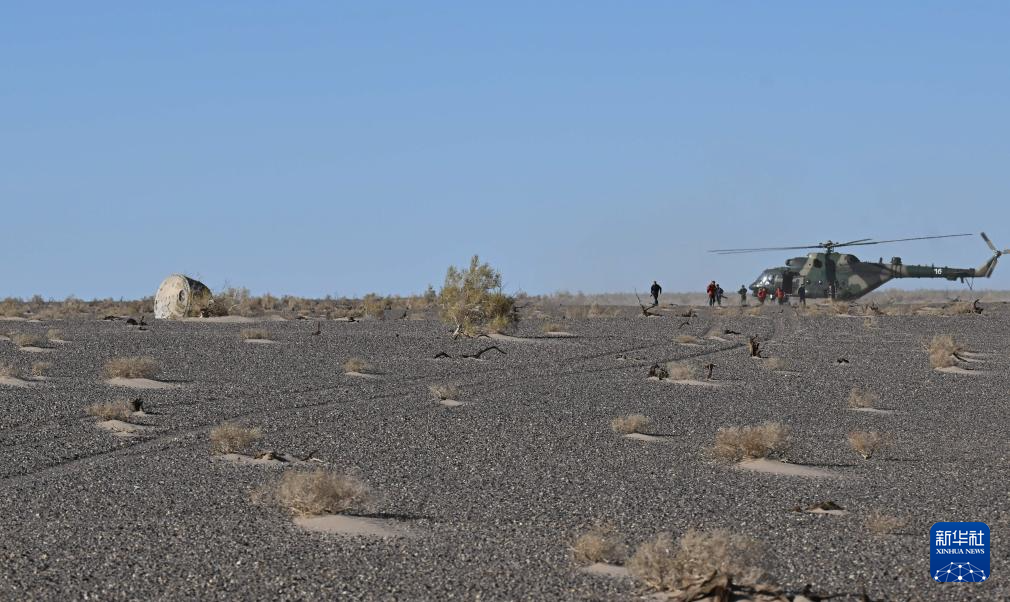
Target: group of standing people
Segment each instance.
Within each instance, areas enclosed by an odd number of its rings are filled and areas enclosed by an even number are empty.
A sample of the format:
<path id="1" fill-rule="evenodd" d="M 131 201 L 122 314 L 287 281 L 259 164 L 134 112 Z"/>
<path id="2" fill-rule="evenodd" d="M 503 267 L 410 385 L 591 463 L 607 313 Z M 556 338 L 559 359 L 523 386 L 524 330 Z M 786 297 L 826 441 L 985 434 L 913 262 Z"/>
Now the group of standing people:
<path id="1" fill-rule="evenodd" d="M 721 306 L 724 295 L 724 291 L 720 285 L 713 280 L 707 287 L 708 301 L 709 307 L 717 304 Z"/>
<path id="2" fill-rule="evenodd" d="M 713 279 L 706 288 L 709 306 L 717 305 L 721 306 L 724 296 L 724 289 Z M 650 294 L 653 299 L 653 306 L 658 306 L 658 298 L 662 291 L 662 287 L 654 280 L 650 289 Z M 771 294 L 778 304 L 785 304 L 787 299 L 786 293 L 780 285 Z M 755 295 L 762 306 L 769 297 L 770 293 L 767 287 L 761 286 L 756 290 Z M 806 291 L 805 286 L 801 284 L 797 291 L 799 304 L 806 305 Z M 742 284 L 738 292 L 741 305 L 747 305 L 747 288 Z"/>

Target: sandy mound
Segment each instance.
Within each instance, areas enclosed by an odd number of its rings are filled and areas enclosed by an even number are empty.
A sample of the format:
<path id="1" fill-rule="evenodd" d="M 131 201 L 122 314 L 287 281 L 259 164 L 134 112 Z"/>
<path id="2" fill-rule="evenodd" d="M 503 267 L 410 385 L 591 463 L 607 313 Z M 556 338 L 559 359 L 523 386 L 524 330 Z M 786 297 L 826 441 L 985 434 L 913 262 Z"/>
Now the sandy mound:
<path id="1" fill-rule="evenodd" d="M 381 375 L 374 374 L 364 373 L 353 371 L 349 372 L 345 372 L 345 375 L 355 377 L 370 379 L 379 379 Z"/>
<path id="2" fill-rule="evenodd" d="M 840 477 L 838 474 L 804 465 L 792 464 L 770 459 L 741 460 L 736 466 L 741 469 L 758 472 L 772 474 L 787 476 L 808 477 Z"/>
<path id="3" fill-rule="evenodd" d="M 629 570 L 622 566 L 598 562 L 585 567 L 580 568 L 581 571 L 595 575 L 614 578 L 626 578 L 630 577 Z"/>
<path id="4" fill-rule="evenodd" d="M 198 317 L 184 318 L 183 321 L 189 321 L 207 323 L 251 323 L 261 321 L 257 319 L 243 316 L 218 316 L 214 317 L 210 317 L 202 318 Z"/>
<path id="5" fill-rule="evenodd" d="M 548 332 L 544 335 L 548 337 L 565 338 L 574 338 L 578 336 L 574 334 L 566 331 L 556 331 L 552 332 Z"/>
<path id="6" fill-rule="evenodd" d="M 450 399 L 446 399 L 444 400 L 438 400 L 437 404 L 438 403 L 443 406 L 450 407 L 457 407 L 463 405 L 463 402 L 458 401 Z"/>
<path id="7" fill-rule="evenodd" d="M 30 385 L 30 382 L 14 377 L 0 377 L 0 385 L 18 387 L 26 387 Z"/>
<path id="8" fill-rule="evenodd" d="M 850 408 L 851 411 L 855 411 L 869 413 L 884 415 L 892 415 L 899 413 L 895 410 L 886 409 L 870 408 Z"/>
<path id="9" fill-rule="evenodd" d="M 48 353 L 54 350 L 47 348 L 42 348 L 34 346 L 25 346 L 23 347 L 19 347 L 19 350 L 22 351 L 34 353 Z"/>
<path id="10" fill-rule="evenodd" d="M 632 433 L 624 435 L 625 438 L 647 442 L 657 443 L 668 442 L 671 437 L 651 435 L 640 433 Z"/>
<path id="11" fill-rule="evenodd" d="M 408 536 L 407 531 L 392 520 L 361 517 L 338 514 L 295 518 L 294 522 L 302 528 L 311 531 L 348 536 L 359 536 L 387 538 Z"/>
<path id="12" fill-rule="evenodd" d="M 521 342 L 532 342 L 536 340 L 531 338 L 519 337 L 498 333 L 492 333 L 488 335 L 491 339 L 500 341 Z"/>
<path id="13" fill-rule="evenodd" d="M 179 385 L 174 383 L 169 383 L 143 378 L 129 378 L 117 377 L 105 380 L 108 385 L 124 387 L 136 389 L 170 389 L 179 387 Z"/>
<path id="14" fill-rule="evenodd" d="M 105 430 L 118 437 L 129 438 L 135 437 L 140 435 L 145 431 L 151 428 L 146 426 L 138 425 L 118 420 L 108 420 L 95 423 L 98 428 Z"/>
<path id="15" fill-rule="evenodd" d="M 702 381 L 694 379 L 681 379 L 677 380 L 671 379 L 661 379 L 654 376 L 652 377 L 647 377 L 647 380 L 656 382 L 660 382 L 684 385 L 715 388 L 723 386 L 720 382 L 707 381 Z"/>
<path id="16" fill-rule="evenodd" d="M 280 467 L 304 463 L 298 458 L 288 454 L 273 454 L 272 451 L 255 456 L 233 453 L 212 456 L 213 460 L 226 462 L 241 465 L 248 465 Z"/>
<path id="17" fill-rule="evenodd" d="M 982 372 L 977 370 L 971 370 L 967 369 L 957 366 L 949 366 L 951 367 L 936 368 L 935 370 L 942 373 L 951 374 L 971 375 L 976 376 L 982 374 Z"/>
<path id="18" fill-rule="evenodd" d="M 269 339 L 244 339 L 244 343 L 255 344 L 277 344 L 277 342 Z"/>
<path id="19" fill-rule="evenodd" d="M 11 316 L 0 316 L 0 321 L 19 321 L 17 322 L 27 321 L 27 319 L 23 317 Z"/>

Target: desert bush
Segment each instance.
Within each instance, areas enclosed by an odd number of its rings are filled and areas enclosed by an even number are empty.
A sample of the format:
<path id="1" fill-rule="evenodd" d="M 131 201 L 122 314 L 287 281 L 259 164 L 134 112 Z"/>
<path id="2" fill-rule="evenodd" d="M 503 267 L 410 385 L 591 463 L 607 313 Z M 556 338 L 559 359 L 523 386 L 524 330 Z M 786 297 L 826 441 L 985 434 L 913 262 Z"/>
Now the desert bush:
<path id="1" fill-rule="evenodd" d="M 850 392 L 848 399 L 848 405 L 852 408 L 873 408 L 880 399 L 879 395 L 871 391 L 855 387 Z"/>
<path id="2" fill-rule="evenodd" d="M 473 255 L 468 269 L 462 270 L 452 266 L 448 268 L 444 283 L 439 295 L 439 303 L 443 320 L 455 326 L 454 336 L 479 334 L 483 330 L 500 331 L 515 323 L 518 318 L 515 311 L 515 299 L 502 293 L 502 276 L 487 263 L 481 264 L 478 255 Z"/>
<path id="3" fill-rule="evenodd" d="M 777 422 L 767 422 L 756 426 L 720 428 L 716 435 L 714 454 L 720 458 L 733 461 L 748 459 L 764 458 L 781 452 L 788 448 L 790 428 Z"/>
<path id="4" fill-rule="evenodd" d="M 906 521 L 899 517 L 882 513 L 875 511 L 867 516 L 864 523 L 867 529 L 873 534 L 880 535 L 892 534 L 902 528 L 906 525 Z"/>
<path id="5" fill-rule="evenodd" d="M 882 435 L 874 431 L 866 432 L 862 431 L 853 432 L 848 435 L 848 441 L 853 450 L 860 454 L 865 459 L 870 459 L 875 453 L 885 445 L 885 440 Z"/>
<path id="6" fill-rule="evenodd" d="M 17 367 L 9 364 L 0 365 L 0 378 L 16 378 L 18 379 L 22 378 L 22 374 L 21 370 Z"/>
<path id="7" fill-rule="evenodd" d="M 774 371 L 779 371 L 786 370 L 788 367 L 787 362 L 783 359 L 779 357 L 771 357 L 766 359 L 762 363 L 763 366 L 768 369 Z"/>
<path id="8" fill-rule="evenodd" d="M 52 341 L 56 340 L 57 341 L 63 339 L 63 332 L 58 329 L 48 329 L 46 336 L 48 340 Z"/>
<path id="9" fill-rule="evenodd" d="M 113 358 L 106 362 L 104 369 L 105 375 L 110 378 L 150 378 L 156 375 L 159 371 L 159 367 L 157 363 L 153 358 L 145 356 L 136 356 L 132 357 L 127 357 Z"/>
<path id="10" fill-rule="evenodd" d="M 53 364 L 49 362 L 41 361 L 37 361 L 32 364 L 31 369 L 31 374 L 35 377 L 39 377 L 46 376 L 49 371 L 52 368 Z"/>
<path id="11" fill-rule="evenodd" d="M 368 293 L 362 300 L 362 309 L 365 315 L 378 319 L 383 319 L 386 309 L 391 309 L 391 304 L 384 298 L 374 293 Z"/>
<path id="12" fill-rule="evenodd" d="M 581 564 L 603 563 L 620 564 L 626 558 L 627 548 L 622 539 L 613 527 L 609 525 L 596 525 L 586 533 L 577 538 L 572 546 L 572 552 L 575 561 Z"/>
<path id="13" fill-rule="evenodd" d="M 374 367 L 363 359 L 355 357 L 352 357 L 343 364 L 344 373 L 350 373 L 371 374 L 375 372 Z"/>
<path id="14" fill-rule="evenodd" d="M 933 337 L 928 346 L 929 359 L 931 367 L 936 368 L 951 367 L 957 365 L 955 354 L 961 350 L 962 348 L 954 339 L 951 335 L 938 335 Z"/>
<path id="15" fill-rule="evenodd" d="M 700 344 L 701 342 L 698 338 L 692 335 L 688 335 L 680 335 L 675 338 L 676 342 L 680 344 Z"/>
<path id="16" fill-rule="evenodd" d="M 457 387 L 451 384 L 441 384 L 439 385 L 430 385 L 429 390 L 438 400 L 458 400 L 460 393 Z"/>
<path id="17" fill-rule="evenodd" d="M 249 427 L 229 422 L 218 426 L 211 430 L 210 435 L 212 453 L 225 454 L 238 453 L 247 448 L 262 437 L 262 431 L 258 428 Z"/>
<path id="18" fill-rule="evenodd" d="M 611 428 L 616 432 L 621 434 L 642 433 L 651 425 L 651 420 L 643 414 L 633 414 L 614 418 L 611 422 Z"/>
<path id="19" fill-rule="evenodd" d="M 45 347 L 47 343 L 46 339 L 38 335 L 27 333 L 13 333 L 9 336 L 12 342 L 19 347 Z"/>
<path id="20" fill-rule="evenodd" d="M 696 372 L 694 367 L 688 364 L 673 362 L 667 364 L 666 369 L 669 380 L 689 380 L 695 378 Z"/>
<path id="21" fill-rule="evenodd" d="M 103 420 L 112 420 L 129 421 L 133 414 L 133 406 L 127 399 L 117 399 L 110 402 L 92 404 L 85 409 L 87 413 Z"/>
<path id="22" fill-rule="evenodd" d="M 269 339 L 269 333 L 264 329 L 244 329 L 240 331 L 240 337 L 245 340 L 256 339 Z"/>
<path id="23" fill-rule="evenodd" d="M 368 501 L 368 487 L 356 477 L 322 470 L 312 472 L 287 472 L 283 477 L 277 490 L 277 498 L 280 503 L 289 508 L 295 515 L 308 516 L 339 513 L 361 506 Z"/>
<path id="24" fill-rule="evenodd" d="M 756 542 L 745 537 L 722 530 L 703 532 L 689 530 L 675 545 L 670 535 L 664 533 L 638 547 L 627 563 L 628 572 L 636 579 L 652 589 L 663 591 L 680 591 L 711 582 L 749 586 L 757 585 L 764 574 L 759 567 L 760 551 Z M 684 599 L 702 599 L 698 596 Z"/>
<path id="25" fill-rule="evenodd" d="M 566 319 L 572 319 L 576 320 L 585 319 L 589 317 L 590 308 L 585 305 L 573 305 L 565 308 L 564 314 Z"/>

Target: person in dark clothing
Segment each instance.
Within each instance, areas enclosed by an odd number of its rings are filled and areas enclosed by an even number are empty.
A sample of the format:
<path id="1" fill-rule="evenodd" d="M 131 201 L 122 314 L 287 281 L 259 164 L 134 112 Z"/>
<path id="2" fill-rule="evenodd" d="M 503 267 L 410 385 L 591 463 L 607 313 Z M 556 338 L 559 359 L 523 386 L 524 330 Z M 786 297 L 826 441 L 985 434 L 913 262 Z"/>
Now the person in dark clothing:
<path id="1" fill-rule="evenodd" d="M 658 298 L 662 291 L 662 288 L 655 279 L 651 287 L 650 291 L 654 301 L 653 306 L 658 306 Z"/>
<path id="2" fill-rule="evenodd" d="M 806 290 L 804 285 L 801 285 L 798 290 L 798 294 L 799 304 L 806 305 Z"/>
<path id="3" fill-rule="evenodd" d="M 747 290 L 745 286 L 741 285 L 740 289 L 737 291 L 740 296 L 740 302 L 741 306 L 747 305 Z"/>
<path id="4" fill-rule="evenodd" d="M 720 285 L 716 284 L 716 301 L 719 306 L 721 306 L 722 300 L 724 295 L 724 291 Z"/>

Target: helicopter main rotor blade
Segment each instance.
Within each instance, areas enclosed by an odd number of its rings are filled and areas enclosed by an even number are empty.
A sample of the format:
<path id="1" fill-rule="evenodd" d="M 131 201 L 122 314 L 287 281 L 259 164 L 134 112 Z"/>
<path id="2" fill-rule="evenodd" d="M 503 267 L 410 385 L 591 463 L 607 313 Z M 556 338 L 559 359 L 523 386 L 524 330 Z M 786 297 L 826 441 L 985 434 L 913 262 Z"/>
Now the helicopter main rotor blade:
<path id="1" fill-rule="evenodd" d="M 873 239 L 869 238 L 863 238 L 865 239 L 860 239 L 852 241 L 841 243 L 836 244 L 831 246 L 842 246 L 863 243 L 867 241 L 871 241 Z"/>
<path id="2" fill-rule="evenodd" d="M 858 246 L 879 244 L 908 241 L 945 238 L 958 237 L 971 236 L 971 234 L 953 234 L 949 235 L 942 235 L 896 239 L 877 241 L 865 242 L 843 243 L 847 246 Z M 839 247 L 844 245 L 835 245 Z"/>
<path id="3" fill-rule="evenodd" d="M 806 246 L 777 247 L 757 248 L 725 249 L 708 250 L 709 253 L 726 254 L 732 254 L 758 252 L 785 250 L 802 250 L 806 249 L 819 248 L 821 245 L 810 245 Z"/>
<path id="4" fill-rule="evenodd" d="M 989 247 L 994 253 L 1001 253 L 996 246 L 995 246 L 984 232 L 981 232 L 981 236 L 986 243 Z"/>

